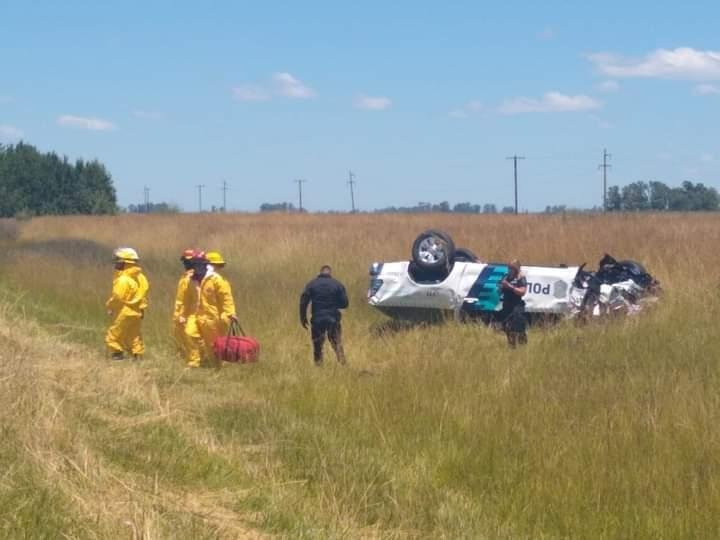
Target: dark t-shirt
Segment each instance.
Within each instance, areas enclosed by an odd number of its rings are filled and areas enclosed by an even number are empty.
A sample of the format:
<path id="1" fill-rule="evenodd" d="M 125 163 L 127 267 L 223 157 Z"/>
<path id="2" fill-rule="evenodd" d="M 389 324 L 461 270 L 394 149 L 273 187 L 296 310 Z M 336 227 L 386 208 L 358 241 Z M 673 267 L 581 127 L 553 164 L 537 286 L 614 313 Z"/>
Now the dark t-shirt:
<path id="1" fill-rule="evenodd" d="M 510 311 L 516 307 L 525 305 L 523 298 L 512 291 L 503 289 L 502 293 L 503 311 Z M 502 278 L 512 286 L 518 288 L 522 288 L 527 286 L 527 281 L 523 274 L 519 274 L 510 280 L 509 274 L 507 274 Z"/>

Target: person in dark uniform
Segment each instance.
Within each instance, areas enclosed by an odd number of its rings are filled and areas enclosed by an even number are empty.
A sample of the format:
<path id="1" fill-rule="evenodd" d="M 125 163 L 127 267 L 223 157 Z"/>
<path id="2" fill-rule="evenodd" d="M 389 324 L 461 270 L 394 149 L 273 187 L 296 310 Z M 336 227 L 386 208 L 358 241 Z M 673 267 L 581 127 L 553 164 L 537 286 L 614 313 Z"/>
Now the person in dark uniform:
<path id="1" fill-rule="evenodd" d="M 303 328 L 308 329 L 307 310 L 308 304 L 312 305 L 311 333 L 313 348 L 314 361 L 317 366 L 322 365 L 323 357 L 323 347 L 326 336 L 329 340 L 339 363 L 344 365 L 346 361 L 342 343 L 341 316 L 340 310 L 348 307 L 349 303 L 345 287 L 338 281 L 333 278 L 330 266 L 325 265 L 321 269 L 320 274 L 306 285 L 300 299 L 300 320 Z"/>
<path id="2" fill-rule="evenodd" d="M 520 271 L 521 267 L 520 261 L 514 259 L 509 265 L 509 271 L 503 278 L 500 283 L 502 295 L 502 310 L 499 315 L 500 320 L 507 337 L 508 343 L 511 348 L 515 348 L 519 344 L 523 345 L 527 343 L 527 335 L 526 331 L 527 321 L 525 315 L 525 304 L 523 297 L 527 291 L 527 282 L 524 276 Z"/>

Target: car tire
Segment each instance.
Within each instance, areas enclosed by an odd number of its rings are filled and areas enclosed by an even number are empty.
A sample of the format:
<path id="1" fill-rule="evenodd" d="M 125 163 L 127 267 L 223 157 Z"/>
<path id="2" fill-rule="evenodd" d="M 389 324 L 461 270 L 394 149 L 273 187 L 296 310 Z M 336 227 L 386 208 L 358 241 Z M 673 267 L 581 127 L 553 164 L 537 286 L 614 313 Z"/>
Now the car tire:
<path id="1" fill-rule="evenodd" d="M 415 240 L 412 247 L 412 260 L 419 267 L 427 271 L 447 272 L 453 262 L 455 255 L 455 246 L 453 240 L 448 234 L 441 231 L 431 229 L 425 231 L 419 235 Z"/>
<path id="2" fill-rule="evenodd" d="M 454 262 L 478 262 L 479 258 L 469 249 L 460 247 L 455 249 Z"/>

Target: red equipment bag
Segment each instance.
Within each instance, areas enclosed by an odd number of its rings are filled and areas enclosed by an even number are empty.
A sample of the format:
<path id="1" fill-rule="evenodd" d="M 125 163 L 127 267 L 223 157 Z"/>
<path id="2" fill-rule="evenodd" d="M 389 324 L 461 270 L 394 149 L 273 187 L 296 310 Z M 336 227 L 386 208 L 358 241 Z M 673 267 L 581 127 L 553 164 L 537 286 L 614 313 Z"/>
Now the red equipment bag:
<path id="1" fill-rule="evenodd" d="M 238 321 L 232 321 L 229 327 L 227 336 L 220 336 L 215 339 L 213 345 L 214 354 L 217 359 L 229 362 L 240 363 L 246 363 L 255 362 L 259 359 L 260 347 L 259 342 L 254 338 L 247 336 L 240 325 Z"/>

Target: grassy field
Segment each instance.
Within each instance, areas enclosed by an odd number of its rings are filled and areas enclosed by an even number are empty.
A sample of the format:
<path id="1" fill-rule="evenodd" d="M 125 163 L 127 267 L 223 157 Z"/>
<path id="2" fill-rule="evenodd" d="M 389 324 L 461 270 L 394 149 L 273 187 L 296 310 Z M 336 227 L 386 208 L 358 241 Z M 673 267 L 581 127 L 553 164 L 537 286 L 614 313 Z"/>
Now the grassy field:
<path id="1" fill-rule="evenodd" d="M 720 536 L 720 305 L 718 294 L 720 215 L 593 215 L 589 216 L 378 216 L 208 215 L 47 218 L 0 226 L 0 425 L 0 537 L 93 538 L 383 537 L 714 538 Z M 487 261 L 519 259 L 534 263 L 595 263 L 605 252 L 642 261 L 667 290 L 661 304 L 641 317 L 581 328 L 568 324 L 530 332 L 528 347 L 509 352 L 502 335 L 480 326 L 453 323 L 378 334 L 384 318 L 365 305 L 368 267 L 373 261 L 406 259 L 416 233 L 428 227 L 443 228 Z M 242 322 L 264 345 L 259 364 L 188 371 L 172 351 L 169 319 L 182 248 L 220 249 L 226 257 Z M 110 289 L 112 248 L 120 244 L 138 248 L 151 283 L 151 307 L 144 325 L 149 354 L 143 363 L 109 364 L 103 351 L 104 301 Z M 351 306 L 344 321 L 349 367 L 313 367 L 308 336 L 298 324 L 297 301 L 304 284 L 326 262 L 347 285 Z"/>

